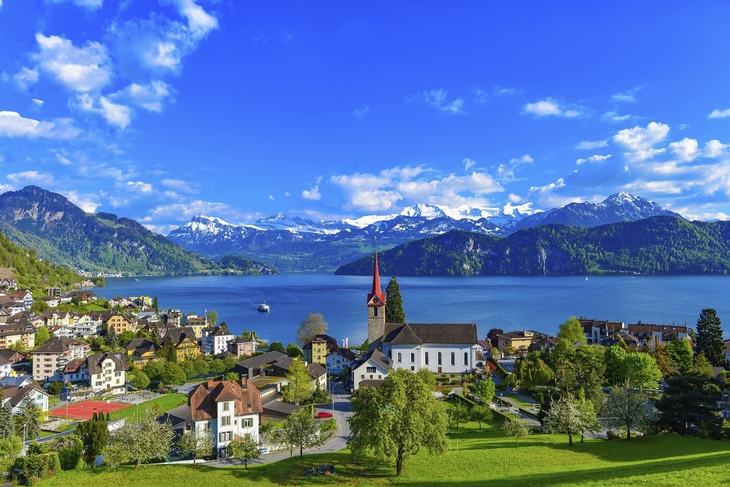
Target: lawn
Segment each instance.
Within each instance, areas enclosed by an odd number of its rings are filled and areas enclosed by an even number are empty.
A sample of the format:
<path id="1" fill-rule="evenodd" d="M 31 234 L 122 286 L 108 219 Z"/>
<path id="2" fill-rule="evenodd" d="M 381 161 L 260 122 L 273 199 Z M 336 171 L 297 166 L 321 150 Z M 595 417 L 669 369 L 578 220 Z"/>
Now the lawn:
<path id="1" fill-rule="evenodd" d="M 143 403 L 139 407 L 140 418 L 145 410 L 155 404 L 159 405 L 165 412 L 179 406 L 187 403 L 187 395 L 177 394 L 168 394 Z M 110 413 L 110 420 L 116 420 L 124 418 L 131 418 L 136 420 L 137 410 L 137 406 L 133 405 L 132 406 Z"/>
<path id="2" fill-rule="evenodd" d="M 536 434 L 522 441 L 516 450 L 514 440 L 504 436 L 501 430 L 493 426 L 486 426 L 480 431 L 474 422 L 460 425 L 460 432 L 450 434 L 451 451 L 443 456 L 434 457 L 424 451 L 406 461 L 404 477 L 394 477 L 394 469 L 371 458 L 354 462 L 347 451 L 297 457 L 270 464 L 251 465 L 247 471 L 241 467 L 220 468 L 160 465 L 143 466 L 137 472 L 131 467 L 66 472 L 42 482 L 42 486 L 80 487 L 92 484 L 142 487 L 172 484 L 183 487 L 205 485 L 227 486 L 330 485 L 364 486 L 393 485 L 418 485 L 445 486 L 454 484 L 481 487 L 488 483 L 495 483 L 501 487 L 533 485 L 548 486 L 655 486 L 719 485 L 730 483 L 730 443 L 670 435 L 616 440 L 587 440 L 569 447 L 567 436 Z M 304 477 L 304 469 L 324 463 L 334 463 L 338 473 L 331 477 Z"/>

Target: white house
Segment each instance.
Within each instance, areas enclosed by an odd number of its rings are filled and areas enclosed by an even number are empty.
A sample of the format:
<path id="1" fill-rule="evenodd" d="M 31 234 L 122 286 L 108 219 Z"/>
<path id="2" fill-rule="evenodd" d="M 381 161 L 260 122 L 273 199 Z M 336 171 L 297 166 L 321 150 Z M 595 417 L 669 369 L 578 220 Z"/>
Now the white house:
<path id="1" fill-rule="evenodd" d="M 21 403 L 26 396 L 30 397 L 44 412 L 48 412 L 49 396 L 37 383 L 24 384 L 19 386 L 11 385 L 4 386 L 2 390 L 3 395 L 2 404 L 10 403 L 13 414 L 19 414 L 21 407 Z"/>
<path id="2" fill-rule="evenodd" d="M 351 367 L 355 363 L 356 357 L 354 353 L 348 349 L 337 348 L 326 356 L 326 367 L 329 374 L 334 375 L 344 373 L 347 367 Z"/>
<path id="3" fill-rule="evenodd" d="M 12 371 L 12 362 L 4 357 L 0 357 L 0 378 L 4 378 L 10 376 L 10 375 Z"/>
<path id="4" fill-rule="evenodd" d="M 234 335 L 230 333 L 226 326 L 218 327 L 204 328 L 202 331 L 202 338 L 200 339 L 201 349 L 204 354 L 209 355 L 216 355 L 225 352 L 228 347 L 228 342 L 233 341 L 235 337 Z"/>
<path id="5" fill-rule="evenodd" d="M 188 401 L 193 427 L 200 433 L 210 435 L 219 457 L 227 457 L 226 447 L 231 441 L 249 436 L 259 443 L 258 429 L 260 422 L 260 415 L 263 411 L 259 390 L 244 377 L 237 381 L 216 381 L 210 380 L 200 384 L 190 393 Z"/>
<path id="6" fill-rule="evenodd" d="M 392 362 L 388 357 L 378 350 L 374 349 L 369 352 L 352 366 L 352 371 L 351 375 L 352 379 L 353 389 L 357 390 L 363 381 L 381 381 L 385 379 L 392 368 Z"/>

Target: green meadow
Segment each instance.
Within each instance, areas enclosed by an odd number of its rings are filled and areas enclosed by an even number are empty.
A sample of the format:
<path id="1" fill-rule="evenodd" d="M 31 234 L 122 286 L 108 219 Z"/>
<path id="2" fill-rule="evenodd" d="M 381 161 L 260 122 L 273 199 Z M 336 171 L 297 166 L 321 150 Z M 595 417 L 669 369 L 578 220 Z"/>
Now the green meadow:
<path id="1" fill-rule="evenodd" d="M 198 487 L 202 485 L 228 486 L 331 485 L 355 486 L 406 485 L 448 486 L 453 484 L 483 487 L 486 482 L 497 482 L 499 486 L 613 486 L 618 485 L 649 486 L 730 485 L 730 443 L 670 435 L 611 440 L 587 440 L 569 447 L 567 436 L 536 434 L 520 442 L 519 448 L 495 426 L 486 426 L 480 431 L 474 422 L 460 425 L 459 433 L 450 433 L 451 451 L 442 456 L 432 456 L 424 451 L 406 461 L 404 477 L 399 478 L 394 476 L 394 467 L 382 464 L 373 458 L 353 460 L 348 451 L 308 455 L 301 459 L 297 457 L 270 464 L 255 464 L 246 469 L 242 467 L 211 468 L 199 464 L 196 468 L 186 465 L 148 465 L 136 470 L 132 467 L 103 468 L 66 472 L 42 482 L 41 486 L 83 487 L 90 485 L 113 485 L 117 487 L 158 487 L 162 485 Z M 334 463 L 338 472 L 333 476 L 305 477 L 305 468 L 325 463 Z"/>

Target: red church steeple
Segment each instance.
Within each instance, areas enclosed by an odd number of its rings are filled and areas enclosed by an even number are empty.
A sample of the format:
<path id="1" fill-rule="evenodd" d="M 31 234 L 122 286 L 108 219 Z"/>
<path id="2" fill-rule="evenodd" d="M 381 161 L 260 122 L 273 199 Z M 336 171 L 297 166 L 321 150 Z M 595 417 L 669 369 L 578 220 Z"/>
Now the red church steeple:
<path id="1" fill-rule="evenodd" d="M 375 242 L 374 259 L 374 266 L 372 288 L 371 293 L 368 294 L 367 299 L 367 306 L 384 306 L 386 301 L 385 295 L 382 291 L 380 281 L 378 264 L 377 253 L 377 242 Z"/>

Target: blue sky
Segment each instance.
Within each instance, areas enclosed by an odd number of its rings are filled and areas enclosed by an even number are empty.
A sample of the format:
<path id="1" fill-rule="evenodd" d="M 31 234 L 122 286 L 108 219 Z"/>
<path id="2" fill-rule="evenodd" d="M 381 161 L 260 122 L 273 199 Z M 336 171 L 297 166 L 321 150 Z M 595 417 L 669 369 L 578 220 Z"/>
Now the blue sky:
<path id="1" fill-rule="evenodd" d="M 17 190 L 31 183 L 63 194 L 87 211 L 106 211 L 134 218 L 162 234 L 201 213 L 241 224 L 276 213 L 324 219 L 394 213 L 416 203 L 520 208 L 527 212 L 582 201 L 597 202 L 621 190 L 651 199 L 692 219 L 727 219 L 730 211 L 730 2 L 519 2 L 249 2 L 198 0 L 0 0 L 0 191 Z"/>

